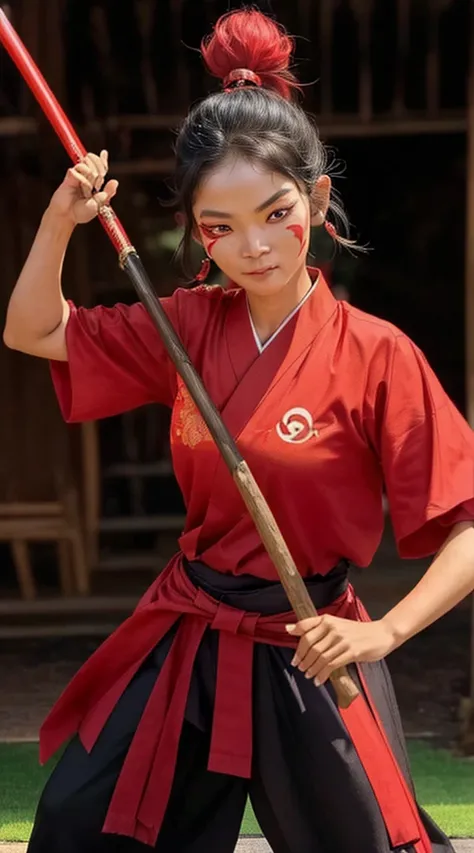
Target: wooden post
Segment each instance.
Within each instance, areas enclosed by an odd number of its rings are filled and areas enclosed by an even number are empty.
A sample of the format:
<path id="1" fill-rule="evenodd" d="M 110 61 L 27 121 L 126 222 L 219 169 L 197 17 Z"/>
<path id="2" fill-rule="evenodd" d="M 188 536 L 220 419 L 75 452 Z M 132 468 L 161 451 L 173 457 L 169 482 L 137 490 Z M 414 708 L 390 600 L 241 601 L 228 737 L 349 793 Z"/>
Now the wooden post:
<path id="1" fill-rule="evenodd" d="M 332 60 L 333 44 L 333 24 L 334 10 L 332 0 L 321 0 L 320 5 L 320 40 L 321 62 L 321 105 L 320 114 L 327 120 L 332 116 L 333 112 Z"/>
<path id="2" fill-rule="evenodd" d="M 373 110 L 373 81 L 372 77 L 373 65 L 371 61 L 371 26 L 373 10 L 373 4 L 372 0 L 353 0 L 353 8 L 357 19 L 358 29 L 359 80 L 359 91 L 358 112 L 361 122 L 367 124 L 371 122 Z"/>
<path id="3" fill-rule="evenodd" d="M 397 5 L 397 70 L 396 83 L 393 106 L 393 113 L 397 116 L 403 116 L 406 111 L 406 94 L 405 90 L 406 78 L 406 63 L 410 32 L 410 0 L 398 0 Z"/>
<path id="4" fill-rule="evenodd" d="M 439 111 L 440 90 L 439 92 L 440 69 L 439 46 L 439 30 L 441 11 L 438 5 L 428 8 L 427 22 L 428 30 L 428 46 L 426 72 L 426 99 L 428 114 L 431 116 L 437 115 Z"/>
<path id="5" fill-rule="evenodd" d="M 470 35 L 468 84 L 467 91 L 467 193 L 466 216 L 466 281 L 465 285 L 466 329 L 466 402 L 467 417 L 470 424 L 474 429 L 474 11 L 471 4 L 469 25 Z M 470 692 L 472 707 L 472 725 L 474 729 L 474 594 L 472 600 L 471 642 L 470 661 L 471 667 Z"/>

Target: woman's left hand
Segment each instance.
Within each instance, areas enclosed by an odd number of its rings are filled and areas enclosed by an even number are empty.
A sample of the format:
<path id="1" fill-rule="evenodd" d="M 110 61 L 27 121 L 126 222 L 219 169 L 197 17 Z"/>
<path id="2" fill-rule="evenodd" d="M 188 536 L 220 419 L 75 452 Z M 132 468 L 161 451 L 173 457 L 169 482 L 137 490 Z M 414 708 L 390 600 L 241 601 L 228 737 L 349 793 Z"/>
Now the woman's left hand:
<path id="1" fill-rule="evenodd" d="M 305 674 L 305 678 L 313 678 L 317 687 L 324 683 L 334 670 L 353 662 L 372 662 L 380 660 L 396 648 L 395 638 L 388 624 L 382 620 L 370 622 L 360 622 L 326 614 L 303 620 L 293 625 L 286 626 L 288 632 L 291 636 L 300 638 L 292 664 Z"/>

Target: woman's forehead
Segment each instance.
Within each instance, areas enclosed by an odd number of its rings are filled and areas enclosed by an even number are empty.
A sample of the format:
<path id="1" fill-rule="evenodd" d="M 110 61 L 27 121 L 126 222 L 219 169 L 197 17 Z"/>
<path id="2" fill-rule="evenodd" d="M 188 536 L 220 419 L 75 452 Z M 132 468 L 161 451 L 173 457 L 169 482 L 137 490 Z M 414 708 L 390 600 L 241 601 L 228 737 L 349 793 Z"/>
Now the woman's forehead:
<path id="1" fill-rule="evenodd" d="M 202 211 L 206 209 L 213 209 L 229 213 L 254 212 L 257 208 L 271 197 L 280 191 L 293 189 L 297 186 L 291 179 L 280 173 L 270 171 L 261 164 L 252 162 L 242 159 L 222 163 L 207 174 L 199 186 L 195 196 L 194 207 L 196 213 L 202 215 Z"/>

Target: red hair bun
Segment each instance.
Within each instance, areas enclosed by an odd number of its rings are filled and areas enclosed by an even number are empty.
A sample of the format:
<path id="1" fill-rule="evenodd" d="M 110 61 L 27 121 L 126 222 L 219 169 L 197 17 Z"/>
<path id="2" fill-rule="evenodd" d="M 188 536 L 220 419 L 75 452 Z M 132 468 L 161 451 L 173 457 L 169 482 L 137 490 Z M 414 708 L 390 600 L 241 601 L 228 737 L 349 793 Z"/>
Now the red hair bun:
<path id="1" fill-rule="evenodd" d="M 223 80 L 235 69 L 244 68 L 255 72 L 261 79 L 263 87 L 273 90 L 289 101 L 294 91 L 299 88 L 298 81 L 289 70 L 289 64 L 294 45 L 294 41 L 283 28 L 258 10 L 249 9 L 227 13 L 217 20 L 213 33 L 202 41 L 201 48 L 204 61 L 210 73 Z"/>

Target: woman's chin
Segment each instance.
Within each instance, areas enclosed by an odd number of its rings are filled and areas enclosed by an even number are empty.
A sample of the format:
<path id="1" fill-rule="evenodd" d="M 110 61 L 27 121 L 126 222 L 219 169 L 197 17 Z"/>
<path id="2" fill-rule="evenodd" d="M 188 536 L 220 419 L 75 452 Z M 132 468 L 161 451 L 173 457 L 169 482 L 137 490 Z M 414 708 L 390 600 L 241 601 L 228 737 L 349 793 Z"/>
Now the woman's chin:
<path id="1" fill-rule="evenodd" d="M 281 291 L 289 282 L 288 274 L 279 269 L 275 269 L 270 274 L 262 275 L 241 276 L 238 284 L 250 294 L 261 295 L 274 295 Z"/>

